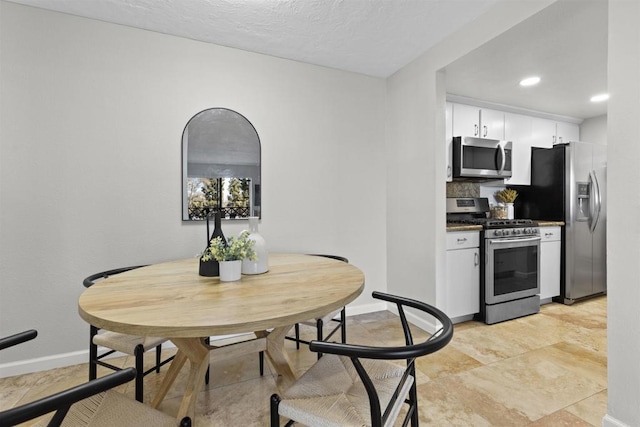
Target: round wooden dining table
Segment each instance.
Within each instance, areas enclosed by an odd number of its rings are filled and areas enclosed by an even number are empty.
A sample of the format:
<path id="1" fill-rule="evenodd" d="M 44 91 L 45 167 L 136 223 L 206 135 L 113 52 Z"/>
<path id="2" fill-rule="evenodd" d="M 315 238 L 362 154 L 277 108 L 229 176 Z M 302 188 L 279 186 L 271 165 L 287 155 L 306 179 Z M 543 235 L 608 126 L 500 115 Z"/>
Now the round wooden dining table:
<path id="1" fill-rule="evenodd" d="M 179 349 L 151 406 L 158 407 L 187 360 L 189 363 L 189 374 L 184 396 L 177 417 L 190 416 L 193 420 L 198 393 L 202 389 L 212 347 L 208 345 L 207 338 L 212 336 L 253 332 L 258 337 L 257 344 L 247 347 L 247 351 L 265 351 L 268 360 L 279 375 L 278 386 L 285 387 L 296 379 L 284 348 L 284 337 L 294 324 L 322 316 L 343 307 L 360 295 L 364 287 L 364 276 L 361 270 L 350 264 L 324 257 L 298 254 L 269 254 L 269 272 L 257 275 L 243 275 L 240 281 L 222 283 L 218 277 L 203 277 L 198 274 L 199 262 L 198 258 L 166 262 L 136 269 L 110 277 L 85 290 L 79 298 L 78 307 L 80 316 L 91 325 L 111 331 L 141 336 L 166 337 Z"/>

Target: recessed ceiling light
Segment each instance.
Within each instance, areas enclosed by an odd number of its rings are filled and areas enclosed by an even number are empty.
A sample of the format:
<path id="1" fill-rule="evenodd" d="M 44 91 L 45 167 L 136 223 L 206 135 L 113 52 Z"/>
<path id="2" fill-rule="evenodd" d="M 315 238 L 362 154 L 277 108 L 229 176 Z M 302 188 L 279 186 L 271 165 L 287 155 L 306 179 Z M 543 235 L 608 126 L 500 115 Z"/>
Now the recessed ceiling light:
<path id="1" fill-rule="evenodd" d="M 605 93 L 606 94 L 601 94 L 593 96 L 590 99 L 591 102 L 601 102 L 605 101 L 609 99 L 609 94 Z"/>
<path id="2" fill-rule="evenodd" d="M 528 77 L 530 78 L 526 78 L 520 81 L 520 85 L 523 86 L 532 86 L 537 84 L 541 81 L 540 77 Z"/>

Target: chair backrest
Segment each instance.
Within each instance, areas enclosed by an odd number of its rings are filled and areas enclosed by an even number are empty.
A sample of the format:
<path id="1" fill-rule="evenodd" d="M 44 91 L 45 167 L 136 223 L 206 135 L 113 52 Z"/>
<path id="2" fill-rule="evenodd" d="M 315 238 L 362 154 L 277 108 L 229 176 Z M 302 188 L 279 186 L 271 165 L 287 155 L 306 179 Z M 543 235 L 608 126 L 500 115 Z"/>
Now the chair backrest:
<path id="1" fill-rule="evenodd" d="M 137 266 L 124 267 L 105 271 L 93 274 L 87 277 L 83 281 L 83 285 L 87 288 L 95 284 L 97 280 L 101 279 L 105 279 L 110 276 L 122 273 L 128 271 L 147 266 L 145 265 L 139 265 Z"/>
<path id="2" fill-rule="evenodd" d="M 59 426 L 71 408 L 74 403 L 106 391 L 130 381 L 136 377 L 136 368 L 128 367 L 101 378 L 79 385 L 58 393 L 9 409 L 0 412 L 0 426 L 11 426 L 20 424 L 55 411 L 53 417 L 49 422 L 48 426 Z M 34 339 L 37 335 L 37 330 L 30 330 L 0 339 L 0 350 Z M 191 427 L 191 421 L 188 417 L 180 420 L 180 426 Z"/>
<path id="3" fill-rule="evenodd" d="M 309 255 L 322 257 L 334 259 L 340 261 L 347 263 L 349 263 L 349 260 L 345 257 L 337 255 L 325 254 L 307 254 Z"/>
<path id="4" fill-rule="evenodd" d="M 378 396 L 372 381 L 363 367 L 359 359 L 399 360 L 404 358 L 407 362 L 407 368 L 394 396 L 397 396 L 404 385 L 409 375 L 415 377 L 415 358 L 433 353 L 445 347 L 451 340 L 453 336 L 453 324 L 451 320 L 445 313 L 434 307 L 422 302 L 407 298 L 374 291 L 372 296 L 377 299 L 383 300 L 396 305 L 405 337 L 405 345 L 391 347 L 358 345 L 320 341 L 312 341 L 309 346 L 310 351 L 346 356 L 350 358 L 366 389 L 370 402 L 372 426 L 383 425 L 396 402 L 393 398 L 384 410 L 380 406 Z M 414 344 L 410 326 L 405 313 L 404 307 L 410 307 L 431 316 L 442 326 L 427 339 L 420 343 Z"/>
<path id="5" fill-rule="evenodd" d="M 0 338 L 0 350 L 2 350 L 25 342 L 34 339 L 37 335 L 37 331 L 32 329 L 33 330 L 29 330 L 2 338 Z"/>

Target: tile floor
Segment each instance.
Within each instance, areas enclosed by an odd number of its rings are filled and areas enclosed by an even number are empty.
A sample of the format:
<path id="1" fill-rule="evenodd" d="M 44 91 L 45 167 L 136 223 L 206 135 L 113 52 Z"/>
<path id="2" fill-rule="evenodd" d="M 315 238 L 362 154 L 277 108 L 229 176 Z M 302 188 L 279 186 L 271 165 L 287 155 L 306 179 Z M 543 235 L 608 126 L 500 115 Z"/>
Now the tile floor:
<path id="1" fill-rule="evenodd" d="M 478 322 L 467 322 L 456 325 L 453 340 L 446 348 L 419 361 L 418 384 L 421 424 L 435 426 L 599 426 L 606 412 L 607 390 L 606 319 L 606 296 L 566 306 L 554 303 L 543 306 L 539 314 L 489 326 Z M 198 398 L 196 426 L 268 426 L 269 396 L 276 391 L 275 378 L 266 362 L 264 376 L 260 378 L 257 355 L 248 355 L 240 359 L 212 362 L 212 380 Z M 88 365 L 84 364 L 0 380 L 0 410 L 24 403 L 86 381 Z M 401 342 L 402 335 L 397 318 L 387 311 L 349 318 L 348 333 L 349 341 L 361 343 Z M 303 373 L 316 359 L 304 346 L 296 352 L 293 342 L 287 341 L 289 355 L 296 370 Z M 183 382 L 179 379 L 160 409 L 173 414 L 177 412 Z M 162 373 L 148 375 L 145 380 L 145 402 L 149 400 L 163 377 Z M 120 387 L 128 395 L 133 396 L 133 383 Z M 119 363 L 129 366 L 133 363 L 129 358 L 120 358 Z"/>

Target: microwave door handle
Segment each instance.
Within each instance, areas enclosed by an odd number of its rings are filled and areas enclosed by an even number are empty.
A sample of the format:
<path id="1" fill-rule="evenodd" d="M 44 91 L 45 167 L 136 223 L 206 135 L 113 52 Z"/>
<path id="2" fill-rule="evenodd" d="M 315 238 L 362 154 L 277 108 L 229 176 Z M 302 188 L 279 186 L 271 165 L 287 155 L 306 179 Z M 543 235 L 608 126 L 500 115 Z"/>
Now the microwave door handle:
<path id="1" fill-rule="evenodd" d="M 501 161 L 500 162 L 500 166 L 498 172 L 500 174 L 502 174 L 504 171 L 505 166 L 506 162 L 505 150 L 502 144 L 500 144 L 498 145 L 500 156 Z"/>
<path id="2" fill-rule="evenodd" d="M 595 171 L 591 171 L 589 175 L 590 183 L 590 213 L 589 211 L 590 229 L 592 234 L 595 230 L 599 221 L 601 210 L 601 199 L 600 188 L 598 180 Z"/>

